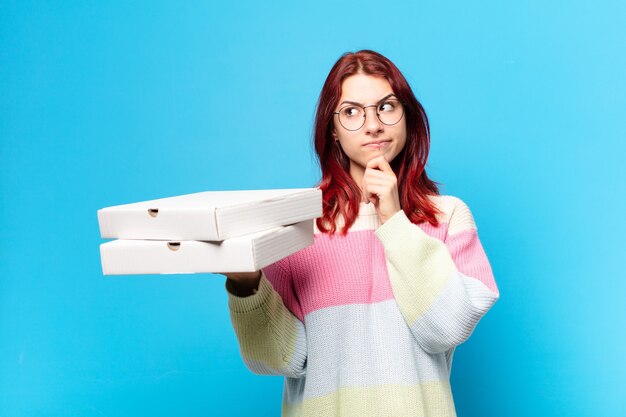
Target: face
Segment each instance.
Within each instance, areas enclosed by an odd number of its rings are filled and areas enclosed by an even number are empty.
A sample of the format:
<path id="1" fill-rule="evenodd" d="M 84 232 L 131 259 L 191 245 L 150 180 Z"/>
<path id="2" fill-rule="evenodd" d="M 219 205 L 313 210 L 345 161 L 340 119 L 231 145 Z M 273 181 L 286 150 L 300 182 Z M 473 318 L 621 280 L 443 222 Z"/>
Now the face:
<path id="1" fill-rule="evenodd" d="M 339 113 L 340 109 L 348 116 L 353 112 L 363 112 L 358 106 L 351 108 L 345 108 L 356 103 L 365 108 L 366 117 L 363 126 L 353 131 L 347 129 L 340 123 L 338 114 L 333 117 L 333 136 L 350 160 L 350 172 L 363 171 L 368 161 L 379 155 L 383 155 L 389 163 L 401 152 L 406 142 L 406 121 L 404 115 L 395 125 L 386 125 L 375 115 L 378 110 L 385 121 L 383 112 L 393 111 L 391 106 L 384 100 L 389 99 L 397 99 L 389 83 L 385 78 L 361 74 L 356 74 L 345 79 L 342 84 L 342 94 L 335 111 Z"/>

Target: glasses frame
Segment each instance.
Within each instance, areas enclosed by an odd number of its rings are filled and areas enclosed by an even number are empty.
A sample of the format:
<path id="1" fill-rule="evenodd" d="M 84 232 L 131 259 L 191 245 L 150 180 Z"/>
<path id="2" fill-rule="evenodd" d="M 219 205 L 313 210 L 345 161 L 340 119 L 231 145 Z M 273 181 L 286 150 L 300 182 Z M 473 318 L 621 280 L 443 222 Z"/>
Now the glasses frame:
<path id="1" fill-rule="evenodd" d="M 381 99 L 378 103 L 370 105 L 364 106 L 360 104 L 351 102 L 348 104 L 340 108 L 338 112 L 333 112 L 334 115 L 337 115 L 340 125 L 345 129 L 349 131 L 356 131 L 360 129 L 364 126 L 367 116 L 366 109 L 370 107 L 376 107 L 376 115 L 378 119 L 383 125 L 388 126 L 393 126 L 400 122 L 404 116 L 405 110 L 405 104 L 393 96 Z M 363 119 L 362 123 L 358 128 L 354 129 L 350 129 L 342 124 L 340 114 L 341 110 L 350 106 L 354 106 L 359 107 L 363 109 Z M 401 105 L 402 113 L 399 118 L 395 123 L 389 124 L 382 121 L 378 110 L 378 106 L 386 101 L 396 101 Z"/>

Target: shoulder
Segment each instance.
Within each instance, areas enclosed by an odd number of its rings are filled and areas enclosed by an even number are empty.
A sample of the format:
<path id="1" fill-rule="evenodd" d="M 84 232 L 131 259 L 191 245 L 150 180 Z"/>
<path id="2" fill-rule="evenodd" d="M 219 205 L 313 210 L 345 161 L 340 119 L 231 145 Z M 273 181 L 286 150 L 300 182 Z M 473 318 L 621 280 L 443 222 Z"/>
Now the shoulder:
<path id="1" fill-rule="evenodd" d="M 471 211 L 466 203 L 458 197 L 449 195 L 438 195 L 436 196 L 429 196 L 429 198 L 441 212 L 437 217 L 438 221 L 441 223 L 447 224 L 447 235 L 451 236 L 463 231 L 470 230 L 477 230 L 477 227 L 473 218 Z"/>

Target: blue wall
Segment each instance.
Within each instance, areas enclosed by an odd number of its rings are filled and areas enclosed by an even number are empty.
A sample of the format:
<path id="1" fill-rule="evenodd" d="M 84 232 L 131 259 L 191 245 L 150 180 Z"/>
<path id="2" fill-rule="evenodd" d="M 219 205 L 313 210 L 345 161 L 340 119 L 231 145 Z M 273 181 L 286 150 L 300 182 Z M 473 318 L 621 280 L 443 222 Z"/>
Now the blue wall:
<path id="1" fill-rule="evenodd" d="M 430 117 L 433 141 L 428 174 L 445 185 L 442 193 L 460 196 L 471 207 L 503 297 L 455 355 L 452 380 L 459 416 L 625 416 L 626 277 L 623 271 L 625 223 L 626 87 L 626 7 L 624 1 L 495 1 L 395 2 L 351 2 L 212 4 L 205 2 L 37 1 L 1 1 L 0 12 L 0 416 L 275 416 L 279 414 L 282 379 L 252 375 L 243 365 L 229 320 L 223 276 L 101 276 L 96 210 L 110 205 L 212 189 L 272 188 L 313 186 L 319 175 L 310 144 L 314 107 L 326 73 L 343 51 L 372 48 L 390 57 L 406 75 Z"/>

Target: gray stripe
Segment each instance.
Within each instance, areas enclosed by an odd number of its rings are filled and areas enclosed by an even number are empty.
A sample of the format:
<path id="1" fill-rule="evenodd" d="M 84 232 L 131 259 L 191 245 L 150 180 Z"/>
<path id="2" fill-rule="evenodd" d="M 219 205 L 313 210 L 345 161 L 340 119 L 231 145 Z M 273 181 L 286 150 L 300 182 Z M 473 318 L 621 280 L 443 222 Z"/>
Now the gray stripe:
<path id="1" fill-rule="evenodd" d="M 478 322 L 496 301 L 499 297 L 490 290 L 480 281 L 472 277 L 467 276 L 457 271 L 455 276 L 451 278 L 437 299 L 426 313 L 412 325 L 413 334 L 420 335 L 420 344 L 428 351 L 432 353 L 442 352 L 462 343 L 468 339 Z"/>
<path id="2" fill-rule="evenodd" d="M 301 404 L 303 400 L 304 391 L 306 383 L 306 378 L 291 378 L 287 377 L 284 382 L 283 395 L 283 404 Z M 297 410 L 293 410 L 294 412 Z"/>
<path id="3" fill-rule="evenodd" d="M 445 354 L 428 354 L 419 346 L 402 316 L 394 299 L 372 304 L 355 304 L 325 308 L 308 314 L 305 318 L 305 327 L 307 332 L 308 348 L 306 383 L 304 394 L 304 399 L 329 394 L 341 387 L 355 386 L 364 387 L 385 384 L 415 384 L 427 381 L 449 380 L 448 363 Z M 299 398 L 294 392 L 292 397 Z"/>

